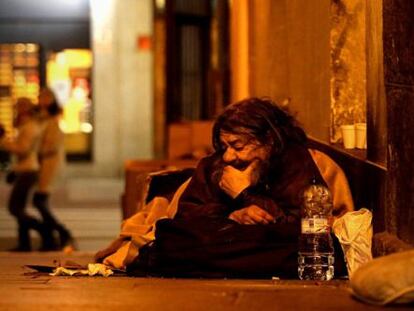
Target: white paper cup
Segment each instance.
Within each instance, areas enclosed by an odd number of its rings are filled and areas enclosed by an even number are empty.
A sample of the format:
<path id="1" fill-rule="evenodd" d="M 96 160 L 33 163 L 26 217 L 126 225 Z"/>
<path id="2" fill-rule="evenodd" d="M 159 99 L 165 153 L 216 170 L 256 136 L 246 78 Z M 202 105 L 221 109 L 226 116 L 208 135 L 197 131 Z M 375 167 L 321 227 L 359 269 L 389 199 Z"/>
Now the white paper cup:
<path id="1" fill-rule="evenodd" d="M 356 143 L 355 141 L 356 148 L 361 149 L 366 149 L 366 139 L 367 127 L 366 123 L 356 123 L 355 126 L 355 137 Z"/>
<path id="2" fill-rule="evenodd" d="M 355 148 L 355 126 L 353 125 L 342 125 L 341 128 L 342 135 L 344 147 L 346 149 L 351 149 Z"/>

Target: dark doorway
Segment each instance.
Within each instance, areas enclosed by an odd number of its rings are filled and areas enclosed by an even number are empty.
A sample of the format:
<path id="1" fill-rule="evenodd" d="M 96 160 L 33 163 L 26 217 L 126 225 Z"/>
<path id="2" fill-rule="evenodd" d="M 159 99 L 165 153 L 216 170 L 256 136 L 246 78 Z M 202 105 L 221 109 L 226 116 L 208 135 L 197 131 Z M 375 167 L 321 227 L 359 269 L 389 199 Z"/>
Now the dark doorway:
<path id="1" fill-rule="evenodd" d="M 166 54 L 166 69 L 167 73 L 166 90 L 166 107 L 167 125 L 174 122 L 211 119 L 228 103 L 229 95 L 229 63 L 228 4 L 227 0 L 200 0 L 196 1 L 188 0 L 168 0 L 166 4 L 165 16 L 166 20 Z"/>

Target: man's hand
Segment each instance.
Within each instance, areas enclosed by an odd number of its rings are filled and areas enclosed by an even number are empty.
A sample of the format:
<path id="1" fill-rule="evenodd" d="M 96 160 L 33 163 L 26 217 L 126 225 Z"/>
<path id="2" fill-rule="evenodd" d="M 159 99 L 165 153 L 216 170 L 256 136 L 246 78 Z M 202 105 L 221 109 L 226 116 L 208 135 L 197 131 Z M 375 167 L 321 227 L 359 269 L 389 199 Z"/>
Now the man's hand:
<path id="1" fill-rule="evenodd" d="M 275 221 L 274 217 L 264 210 L 256 205 L 250 205 L 250 206 L 243 208 L 239 210 L 235 211 L 229 215 L 229 219 L 233 220 L 239 223 L 240 224 L 268 224 Z"/>
<path id="2" fill-rule="evenodd" d="M 237 169 L 232 166 L 228 165 L 224 167 L 222 176 L 219 185 L 221 189 L 233 198 L 236 198 L 242 191 L 250 186 L 252 182 L 252 174 L 253 170 L 257 167 L 259 161 L 255 160 L 256 161 L 252 161 L 246 169 L 242 171 Z"/>

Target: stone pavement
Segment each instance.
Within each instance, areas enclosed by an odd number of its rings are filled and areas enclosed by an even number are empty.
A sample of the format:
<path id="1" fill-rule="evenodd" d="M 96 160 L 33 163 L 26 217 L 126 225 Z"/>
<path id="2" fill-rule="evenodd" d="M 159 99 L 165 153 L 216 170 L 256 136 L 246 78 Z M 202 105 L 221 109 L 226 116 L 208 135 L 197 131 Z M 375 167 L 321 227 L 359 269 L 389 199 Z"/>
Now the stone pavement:
<path id="1" fill-rule="evenodd" d="M 28 264 L 53 266 L 56 259 L 63 264 L 68 259 L 83 264 L 91 263 L 94 252 L 104 247 L 118 235 L 121 221 L 121 211 L 119 205 L 120 188 L 117 182 L 93 180 L 68 183 L 68 187 L 57 189 L 53 196 L 53 210 L 60 220 L 71 229 L 78 243 L 79 251 L 67 256 L 61 252 L 39 253 L 11 253 L 3 251 L 16 245 L 16 222 L 7 212 L 6 204 L 9 188 L 0 182 L 0 310 L 125 310 L 185 310 L 259 310 L 379 310 L 383 308 L 366 305 L 352 298 L 346 281 L 333 281 L 325 283 L 294 281 L 248 280 L 171 279 L 153 278 L 134 278 L 123 276 L 105 278 L 101 277 L 53 277 L 46 274 L 36 274 L 22 267 Z M 403 306 L 396 310 L 410 310 L 414 307 Z M 29 208 L 30 213 L 36 213 L 33 208 Z M 392 306 L 385 310 L 394 310 Z"/>
<path id="2" fill-rule="evenodd" d="M 91 261 L 92 254 L 77 252 L 70 255 L 55 252 L 47 253 L 14 253 L 0 252 L 0 310 L 146 310 L 167 310 L 239 310 L 353 310 L 381 310 L 385 308 L 367 305 L 352 298 L 349 292 L 347 281 L 315 282 L 258 280 L 225 280 L 191 279 L 135 278 L 123 276 L 99 277 L 55 277 L 44 274 L 34 274 L 21 267 L 26 264 L 53 265 L 53 260 L 60 260 L 63 264 L 66 259 L 85 264 Z M 384 310 L 412 310 L 413 306 L 388 307 Z"/>

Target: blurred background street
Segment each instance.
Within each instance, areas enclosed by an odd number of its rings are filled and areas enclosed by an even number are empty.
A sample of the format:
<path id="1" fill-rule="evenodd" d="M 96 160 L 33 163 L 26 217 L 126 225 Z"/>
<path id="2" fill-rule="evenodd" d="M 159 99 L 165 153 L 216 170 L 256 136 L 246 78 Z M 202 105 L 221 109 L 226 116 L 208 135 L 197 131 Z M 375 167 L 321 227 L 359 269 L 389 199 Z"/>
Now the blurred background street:
<path id="1" fill-rule="evenodd" d="M 66 187 L 62 185 L 57 186 L 51 201 L 53 207 L 53 211 L 56 215 L 72 232 L 76 240 L 79 251 L 94 252 L 104 247 L 119 234 L 121 219 L 120 196 L 122 189 L 122 181 L 118 179 L 96 179 L 77 179 L 66 183 Z M 6 184 L 3 179 L 0 183 L 0 251 L 4 251 L 11 248 L 15 247 L 16 243 L 17 227 L 15 219 L 9 213 L 7 209 L 7 200 L 10 187 Z M 35 250 L 39 247 L 40 239 L 35 232 L 31 232 L 33 239 L 33 245 Z M 28 212 L 33 215 L 37 215 L 37 211 L 29 204 Z"/>

